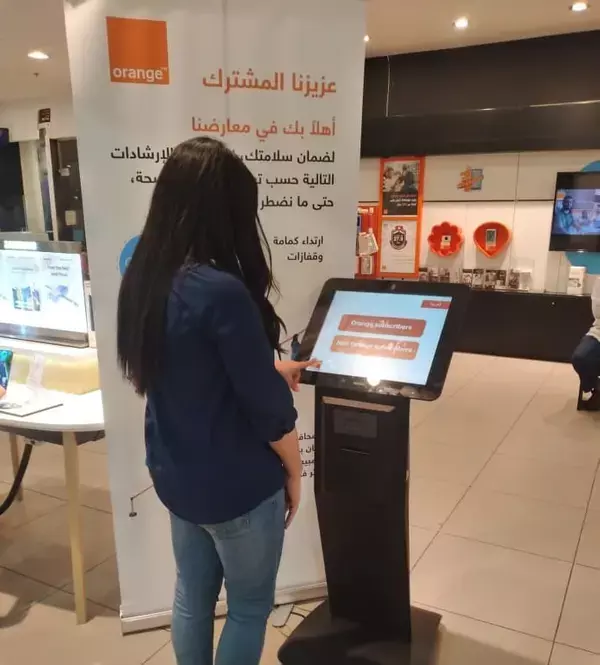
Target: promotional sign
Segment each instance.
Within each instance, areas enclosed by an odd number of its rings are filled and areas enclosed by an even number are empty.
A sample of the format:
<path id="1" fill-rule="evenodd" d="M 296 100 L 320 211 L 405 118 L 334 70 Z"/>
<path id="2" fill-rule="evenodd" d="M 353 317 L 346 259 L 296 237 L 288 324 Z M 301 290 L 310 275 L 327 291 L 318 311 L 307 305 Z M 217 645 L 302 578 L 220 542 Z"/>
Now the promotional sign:
<path id="1" fill-rule="evenodd" d="M 272 249 L 274 270 L 282 295 L 276 306 L 290 335 L 303 330 L 325 279 L 354 275 L 356 215 L 364 53 L 364 3 L 360 0 L 219 0 L 131 3 L 124 0 L 66 0 L 65 8 L 86 220 L 86 230 L 97 323 L 97 338 L 106 423 L 124 629 L 137 629 L 168 623 L 173 594 L 174 574 L 167 513 L 154 494 L 146 468 L 143 440 L 143 404 L 121 378 L 116 363 L 116 303 L 120 280 L 148 210 L 149 200 L 160 169 L 178 143 L 193 136 L 207 135 L 225 141 L 246 163 L 260 183 L 260 216 Z M 324 575 L 312 490 L 314 444 L 312 391 L 306 387 L 297 398 L 305 477 L 303 506 L 287 538 L 278 585 L 278 601 L 323 589 Z"/>
<path id="2" fill-rule="evenodd" d="M 416 217 L 419 213 L 419 206 L 422 195 L 422 182 L 423 160 L 419 158 L 392 158 L 382 160 L 381 183 L 383 216 L 397 216 Z"/>
<path id="3" fill-rule="evenodd" d="M 88 329 L 81 256 L 72 252 L 40 251 L 20 248 L 28 243 L 7 240 L 0 244 L 0 334 L 11 336 L 17 334 L 31 339 L 66 340 L 83 345 L 87 340 Z"/>
<path id="4" fill-rule="evenodd" d="M 420 241 L 423 206 L 423 182 L 425 167 L 425 159 L 413 157 L 407 158 L 395 157 L 380 160 L 380 202 L 382 213 L 380 228 L 381 249 L 378 258 L 378 276 L 386 278 L 402 278 L 417 277 L 419 268 Z"/>
<path id="5" fill-rule="evenodd" d="M 465 170 L 460 173 L 460 179 L 457 185 L 457 189 L 464 191 L 466 194 L 474 191 L 480 191 L 483 189 L 484 173 L 484 168 L 474 168 L 467 166 Z"/>
<path id="6" fill-rule="evenodd" d="M 427 181 L 424 190 L 424 202 L 429 203 L 469 202 L 514 201 L 519 173 L 519 154 L 499 154 L 429 156 L 426 160 Z"/>
<path id="7" fill-rule="evenodd" d="M 60 330 L 85 333 L 87 328 L 81 261 L 79 254 L 3 249 L 0 253 L 0 322 L 25 327 L 54 328 L 60 322 Z"/>
<path id="8" fill-rule="evenodd" d="M 380 273 L 381 277 L 403 277 L 413 275 L 418 271 L 419 241 L 420 223 L 416 220 L 388 219 L 383 218 L 381 225 Z"/>

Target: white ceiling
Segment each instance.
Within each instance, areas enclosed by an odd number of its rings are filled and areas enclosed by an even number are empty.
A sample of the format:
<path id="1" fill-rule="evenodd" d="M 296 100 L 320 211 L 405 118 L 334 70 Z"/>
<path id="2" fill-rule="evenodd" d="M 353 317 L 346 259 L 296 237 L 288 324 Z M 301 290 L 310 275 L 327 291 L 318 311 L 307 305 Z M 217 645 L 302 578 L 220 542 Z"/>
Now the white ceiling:
<path id="1" fill-rule="evenodd" d="M 372 39 L 368 45 L 368 55 L 376 55 L 448 48 L 596 29 L 600 28 L 600 2 L 591 0 L 589 11 L 578 13 L 570 12 L 571 0 L 368 0 L 368 33 Z M 452 27 L 453 20 L 460 16 L 468 16 L 471 26 L 465 31 L 457 31 Z"/>
<path id="2" fill-rule="evenodd" d="M 368 0 L 368 33 L 371 38 L 368 48 L 368 55 L 379 55 L 445 48 L 600 28 L 600 1 L 592 2 L 590 10 L 579 15 L 569 11 L 570 0 Z M 42 100 L 60 98 L 70 93 L 67 50 L 61 0 L 0 0 L 0 105 L 8 102 L 31 99 Z M 472 24 L 466 32 L 456 32 L 452 26 L 453 19 L 461 15 L 468 15 Z M 49 61 L 37 62 L 27 58 L 27 53 L 34 49 L 44 50 L 52 56 Z"/>
<path id="3" fill-rule="evenodd" d="M 32 99 L 44 100 L 63 97 L 70 94 L 70 85 L 68 59 L 62 0 L 0 0 L 0 105 L 9 101 Z M 49 61 L 34 61 L 26 57 L 31 50 L 42 50 L 52 56 Z"/>

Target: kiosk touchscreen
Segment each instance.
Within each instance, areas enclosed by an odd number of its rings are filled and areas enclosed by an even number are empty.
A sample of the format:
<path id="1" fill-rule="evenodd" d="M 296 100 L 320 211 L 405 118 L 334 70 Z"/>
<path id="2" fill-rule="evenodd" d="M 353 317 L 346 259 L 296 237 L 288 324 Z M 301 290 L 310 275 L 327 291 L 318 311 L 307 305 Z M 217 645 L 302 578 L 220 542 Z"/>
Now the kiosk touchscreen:
<path id="1" fill-rule="evenodd" d="M 329 597 L 292 634 L 278 654 L 283 665 L 323 665 L 359 663 L 406 665 L 430 665 L 440 616 L 410 607 L 408 519 L 409 461 L 409 420 L 411 399 L 433 400 L 440 396 L 460 330 L 470 291 L 466 285 L 389 281 L 331 280 L 325 284 L 301 344 L 299 357 L 319 359 L 320 365 L 305 372 L 302 382 L 315 385 L 315 496 Z"/>
<path id="2" fill-rule="evenodd" d="M 320 367 L 308 369 L 303 378 L 304 382 L 314 384 L 321 378 L 326 384 L 391 394 L 397 394 L 414 399 L 433 400 L 440 396 L 463 318 L 469 292 L 468 287 L 456 284 L 425 284 L 417 282 L 338 280 L 331 280 L 325 284 L 301 345 L 299 356 L 303 358 L 313 357 L 321 362 Z"/>

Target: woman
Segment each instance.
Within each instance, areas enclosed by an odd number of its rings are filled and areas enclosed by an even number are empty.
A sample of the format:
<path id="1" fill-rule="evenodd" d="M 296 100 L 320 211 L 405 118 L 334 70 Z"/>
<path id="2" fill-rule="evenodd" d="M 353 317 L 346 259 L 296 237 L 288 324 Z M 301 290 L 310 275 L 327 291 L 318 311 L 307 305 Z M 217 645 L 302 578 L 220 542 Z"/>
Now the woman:
<path id="1" fill-rule="evenodd" d="M 224 580 L 227 592 L 228 615 L 216 655 L 217 665 L 258 665 L 271 609 L 284 534 L 299 507 L 302 464 L 295 427 L 296 415 L 290 388 L 297 389 L 300 371 L 310 363 L 275 362 L 282 325 L 267 297 L 275 288 L 263 231 L 257 216 L 258 190 L 256 181 L 243 162 L 219 141 L 199 137 L 179 144 L 166 163 L 156 183 L 146 223 L 120 289 L 118 312 L 118 357 L 123 374 L 147 400 L 145 433 L 148 466 L 159 498 L 170 511 L 173 545 L 177 569 L 172 635 L 178 665 L 212 665 L 214 608 Z"/>

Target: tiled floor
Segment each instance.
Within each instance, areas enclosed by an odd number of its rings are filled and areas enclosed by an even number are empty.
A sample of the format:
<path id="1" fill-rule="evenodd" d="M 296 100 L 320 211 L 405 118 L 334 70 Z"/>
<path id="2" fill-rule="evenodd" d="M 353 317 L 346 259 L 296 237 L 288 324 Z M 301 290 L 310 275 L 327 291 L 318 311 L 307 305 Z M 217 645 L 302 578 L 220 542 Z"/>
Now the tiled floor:
<path id="1" fill-rule="evenodd" d="M 413 599 L 416 604 L 436 609 L 443 617 L 436 665 L 600 665 L 600 482 L 597 478 L 600 455 L 600 416 L 575 412 L 577 381 L 568 366 L 471 356 L 455 356 L 444 396 L 436 404 L 412 404 L 411 550 Z M 122 638 L 118 616 L 119 601 L 104 443 L 81 448 L 86 560 L 93 620 L 78 629 L 73 619 L 61 451 L 48 445 L 35 450 L 27 477 L 25 502 L 0 518 L 0 665 L 31 663 L 54 665 L 175 665 L 167 630 Z M 275 665 L 277 649 L 300 617 L 295 615 L 282 631 L 270 627 L 263 663 Z M 8 446 L 0 442 L 0 497 L 7 491 L 11 475 Z"/>

